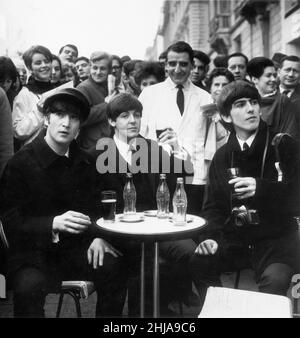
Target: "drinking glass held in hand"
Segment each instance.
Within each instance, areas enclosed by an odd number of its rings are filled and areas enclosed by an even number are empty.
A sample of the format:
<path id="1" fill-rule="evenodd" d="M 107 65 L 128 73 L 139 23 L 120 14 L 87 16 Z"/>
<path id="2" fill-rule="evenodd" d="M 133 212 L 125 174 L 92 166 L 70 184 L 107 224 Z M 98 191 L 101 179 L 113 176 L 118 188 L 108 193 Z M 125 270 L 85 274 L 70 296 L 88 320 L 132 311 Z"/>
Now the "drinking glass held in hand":
<path id="1" fill-rule="evenodd" d="M 115 221 L 116 207 L 116 192 L 114 191 L 102 191 L 101 195 L 101 199 L 103 214 L 103 220 L 106 222 L 113 222 Z"/>
<path id="2" fill-rule="evenodd" d="M 227 169 L 228 179 L 229 181 L 238 177 L 240 177 L 240 172 L 239 168 L 236 167 L 232 167 Z M 234 184 L 231 184 L 231 190 L 232 198 L 235 198 L 240 194 L 235 192 Z"/>

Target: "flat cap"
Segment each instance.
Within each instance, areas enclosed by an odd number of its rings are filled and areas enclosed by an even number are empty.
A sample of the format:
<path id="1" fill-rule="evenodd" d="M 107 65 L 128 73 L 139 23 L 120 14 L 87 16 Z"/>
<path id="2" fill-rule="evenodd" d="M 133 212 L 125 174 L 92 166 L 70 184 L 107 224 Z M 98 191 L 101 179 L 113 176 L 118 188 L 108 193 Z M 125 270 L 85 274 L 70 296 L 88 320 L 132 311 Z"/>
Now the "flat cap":
<path id="1" fill-rule="evenodd" d="M 43 113 L 45 114 L 48 106 L 57 100 L 65 100 L 73 103 L 80 108 L 80 114 L 82 121 L 86 120 L 89 114 L 90 110 L 90 106 L 88 101 L 85 95 L 78 90 L 74 88 L 65 88 L 63 89 L 57 90 L 55 93 L 48 97 L 46 99 L 43 106 Z"/>

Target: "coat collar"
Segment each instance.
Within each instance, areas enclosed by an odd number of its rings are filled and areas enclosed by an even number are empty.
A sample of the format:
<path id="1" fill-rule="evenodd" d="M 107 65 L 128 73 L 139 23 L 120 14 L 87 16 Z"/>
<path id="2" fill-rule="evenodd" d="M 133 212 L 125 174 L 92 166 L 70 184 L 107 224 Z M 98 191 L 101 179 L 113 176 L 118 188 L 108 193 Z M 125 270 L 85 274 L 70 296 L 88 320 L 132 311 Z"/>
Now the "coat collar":
<path id="1" fill-rule="evenodd" d="M 34 151 L 38 160 L 43 168 L 47 168 L 51 166 L 56 160 L 64 159 L 67 163 L 76 165 L 81 162 L 85 162 L 89 164 L 90 162 L 87 154 L 80 150 L 75 140 L 72 141 L 69 148 L 69 157 L 59 155 L 52 150 L 44 139 L 45 135 L 44 129 L 32 142 L 31 144 Z"/>

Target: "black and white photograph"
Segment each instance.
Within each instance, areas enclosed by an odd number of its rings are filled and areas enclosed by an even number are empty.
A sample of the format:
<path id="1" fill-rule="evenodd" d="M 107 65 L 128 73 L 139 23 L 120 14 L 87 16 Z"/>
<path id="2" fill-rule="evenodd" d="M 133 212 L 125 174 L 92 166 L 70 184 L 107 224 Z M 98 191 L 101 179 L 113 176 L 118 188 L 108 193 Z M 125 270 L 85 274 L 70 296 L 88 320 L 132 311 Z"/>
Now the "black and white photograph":
<path id="1" fill-rule="evenodd" d="M 300 0 L 85 0 L 0 0 L 0 322 L 10 318 L 52 319 L 57 323 L 72 319 L 71 332 L 84 327 L 102 335 L 183 334 L 199 334 L 207 318 L 300 318 Z"/>

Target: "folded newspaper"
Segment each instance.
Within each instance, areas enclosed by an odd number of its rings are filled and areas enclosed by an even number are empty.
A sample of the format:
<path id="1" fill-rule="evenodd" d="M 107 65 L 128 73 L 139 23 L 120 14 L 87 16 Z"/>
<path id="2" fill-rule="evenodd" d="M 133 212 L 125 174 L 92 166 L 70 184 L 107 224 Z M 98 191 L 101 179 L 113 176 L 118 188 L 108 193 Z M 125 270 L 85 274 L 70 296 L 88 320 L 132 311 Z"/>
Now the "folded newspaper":
<path id="1" fill-rule="evenodd" d="M 201 318 L 292 318 L 292 308 L 290 298 L 283 296 L 250 291 L 219 287 L 209 287 L 207 293 L 203 308 L 198 317 Z"/>

